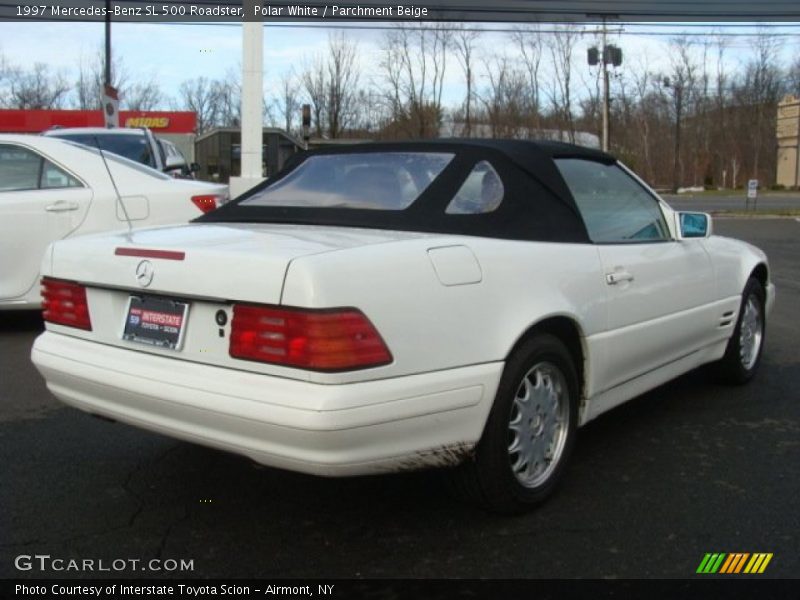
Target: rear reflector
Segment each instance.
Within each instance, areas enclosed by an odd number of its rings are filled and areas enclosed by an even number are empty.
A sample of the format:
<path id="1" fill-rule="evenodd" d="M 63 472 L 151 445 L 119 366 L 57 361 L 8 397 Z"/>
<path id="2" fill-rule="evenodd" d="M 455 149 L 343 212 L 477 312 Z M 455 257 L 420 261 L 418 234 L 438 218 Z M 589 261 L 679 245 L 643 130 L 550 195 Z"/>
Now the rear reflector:
<path id="1" fill-rule="evenodd" d="M 91 322 L 86 295 L 86 287 L 76 283 L 44 277 L 42 280 L 43 318 L 47 322 L 88 330 L 92 330 Z"/>
<path id="2" fill-rule="evenodd" d="M 221 202 L 221 197 L 216 195 L 197 195 L 191 197 L 191 200 L 204 214 L 215 210 Z"/>
<path id="3" fill-rule="evenodd" d="M 178 260 L 180 261 L 185 259 L 185 252 L 179 251 L 173 251 L 133 248 L 125 248 L 119 247 L 115 249 L 115 255 L 120 256 L 124 256 L 173 260 Z"/>
<path id="4" fill-rule="evenodd" d="M 392 361 L 392 356 L 376 329 L 363 313 L 351 308 L 322 310 L 290 309 L 251 305 L 234 305 L 229 350 L 231 357 L 314 370 L 329 371 L 352 370 L 387 364 Z"/>

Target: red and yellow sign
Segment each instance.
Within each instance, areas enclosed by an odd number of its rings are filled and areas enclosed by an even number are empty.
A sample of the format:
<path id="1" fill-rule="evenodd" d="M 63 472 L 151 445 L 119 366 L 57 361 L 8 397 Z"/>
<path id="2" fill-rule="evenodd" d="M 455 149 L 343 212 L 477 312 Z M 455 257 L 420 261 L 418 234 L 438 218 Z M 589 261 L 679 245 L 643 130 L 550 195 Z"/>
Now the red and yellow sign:
<path id="1" fill-rule="evenodd" d="M 9 110 L 1 109 L 0 114 L 0 133 L 40 133 L 55 126 L 66 127 L 104 127 L 103 113 L 98 110 Z M 125 127 L 147 127 L 158 133 L 194 133 L 196 126 L 196 113 L 187 111 L 120 111 L 120 124 Z"/>
<path id="2" fill-rule="evenodd" d="M 124 123 L 124 127 L 130 127 L 134 128 L 139 127 L 143 127 L 160 130 L 168 128 L 171 120 L 167 117 L 154 117 L 131 117 L 126 119 Z"/>

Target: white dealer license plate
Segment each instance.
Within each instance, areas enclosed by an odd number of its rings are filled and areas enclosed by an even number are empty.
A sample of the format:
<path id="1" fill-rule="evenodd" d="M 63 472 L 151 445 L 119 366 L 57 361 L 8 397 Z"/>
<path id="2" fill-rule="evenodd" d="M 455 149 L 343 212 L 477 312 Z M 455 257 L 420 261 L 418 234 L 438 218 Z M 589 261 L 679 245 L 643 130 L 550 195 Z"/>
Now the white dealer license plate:
<path id="1" fill-rule="evenodd" d="M 126 318 L 122 338 L 126 340 L 174 350 L 180 350 L 183 340 L 186 319 L 188 314 L 189 303 L 155 296 L 138 296 L 134 295 L 129 298 L 126 314 Z"/>

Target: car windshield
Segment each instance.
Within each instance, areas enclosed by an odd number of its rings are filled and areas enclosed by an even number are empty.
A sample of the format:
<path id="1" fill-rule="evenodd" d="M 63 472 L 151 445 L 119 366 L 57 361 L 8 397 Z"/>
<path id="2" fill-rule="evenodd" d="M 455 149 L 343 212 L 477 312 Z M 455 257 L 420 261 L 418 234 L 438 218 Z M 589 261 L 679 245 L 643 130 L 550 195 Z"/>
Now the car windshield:
<path id="1" fill-rule="evenodd" d="M 319 155 L 310 157 L 287 175 L 241 202 L 241 206 L 317 207 L 383 210 L 403 210 L 412 204 L 451 161 L 454 155 L 449 153 L 406 152 L 362 153 Z"/>
<path id="2" fill-rule="evenodd" d="M 155 165 L 147 140 L 144 135 L 120 135 L 116 134 L 110 135 L 102 133 L 97 134 L 83 133 L 69 133 L 61 134 L 55 133 L 52 137 L 58 137 L 93 147 L 100 146 L 103 150 L 117 154 L 139 163 L 150 166 Z"/>
<path id="3" fill-rule="evenodd" d="M 169 176 L 155 169 L 149 167 L 140 163 L 108 151 L 102 153 L 106 160 L 111 161 L 137 171 L 142 174 L 156 179 L 165 180 L 173 180 Z M 67 144 L 68 142 L 79 148 L 99 155 L 100 153 L 96 147 L 87 145 L 69 140 L 65 140 Z"/>

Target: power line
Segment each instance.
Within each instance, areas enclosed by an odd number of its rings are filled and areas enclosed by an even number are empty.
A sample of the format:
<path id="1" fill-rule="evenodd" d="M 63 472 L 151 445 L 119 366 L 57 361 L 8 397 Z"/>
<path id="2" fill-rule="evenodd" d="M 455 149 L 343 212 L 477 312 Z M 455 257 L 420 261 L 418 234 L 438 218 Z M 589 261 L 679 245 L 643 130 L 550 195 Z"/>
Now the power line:
<path id="1" fill-rule="evenodd" d="M 689 32 L 684 30 L 664 31 L 630 31 L 623 29 L 614 29 L 613 35 L 636 36 L 677 37 L 685 35 L 691 37 L 739 37 L 752 38 L 760 36 L 758 32 L 719 32 L 715 31 L 701 32 Z M 339 25 L 317 24 L 283 23 L 265 23 L 263 27 L 275 29 L 326 29 L 364 31 L 398 30 L 403 25 Z M 462 31 L 484 33 L 517 33 L 521 28 L 503 28 L 491 27 L 487 28 L 469 27 L 438 27 L 442 31 Z M 171 23 L 153 23 L 149 25 L 180 26 L 242 27 L 240 23 L 188 22 L 173 22 Z M 800 41 L 800 32 L 783 32 L 769 31 L 768 36 L 773 37 L 797 37 Z M 544 34 L 561 34 L 564 30 L 535 28 L 532 32 Z M 597 29 L 580 30 L 573 32 L 579 35 L 597 35 Z M 790 26 L 800 28 L 800 24 Z M 774 27 L 784 27 L 778 24 Z"/>

